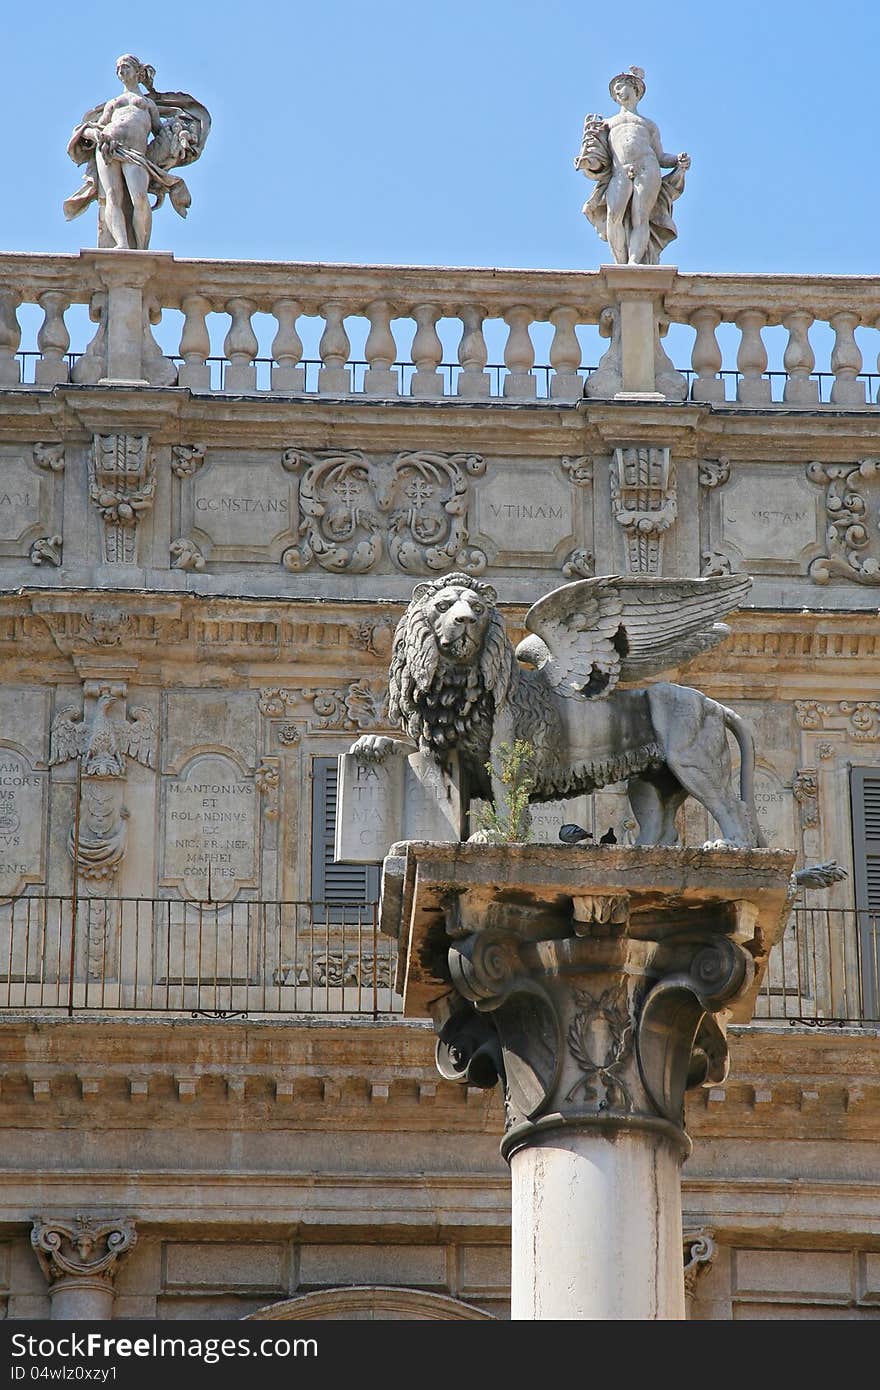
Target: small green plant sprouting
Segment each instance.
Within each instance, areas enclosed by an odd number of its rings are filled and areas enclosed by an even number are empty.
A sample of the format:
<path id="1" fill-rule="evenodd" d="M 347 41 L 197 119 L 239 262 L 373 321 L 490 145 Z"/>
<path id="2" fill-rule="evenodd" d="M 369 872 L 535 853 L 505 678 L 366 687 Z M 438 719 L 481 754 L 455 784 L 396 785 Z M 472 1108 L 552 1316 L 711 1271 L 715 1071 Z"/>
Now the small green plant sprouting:
<path id="1" fill-rule="evenodd" d="M 476 808 L 472 813 L 472 829 L 482 832 L 491 843 L 524 842 L 530 840 L 529 811 L 529 795 L 535 783 L 533 768 L 535 748 L 528 740 L 516 739 L 512 744 L 499 744 L 500 769 L 496 769 L 490 760 L 485 766 L 491 777 L 499 778 L 506 789 L 506 805 L 500 812 L 497 806 L 489 804 Z"/>

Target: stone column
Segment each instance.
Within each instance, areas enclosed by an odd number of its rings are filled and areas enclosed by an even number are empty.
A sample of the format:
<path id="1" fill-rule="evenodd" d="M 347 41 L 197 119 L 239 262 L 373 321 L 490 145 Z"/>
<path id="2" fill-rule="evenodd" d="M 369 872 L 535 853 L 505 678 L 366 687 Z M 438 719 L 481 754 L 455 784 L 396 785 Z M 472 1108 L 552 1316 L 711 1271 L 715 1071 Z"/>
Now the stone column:
<path id="1" fill-rule="evenodd" d="M 773 851 L 409 844 L 394 851 L 384 865 L 382 926 L 398 934 L 406 1014 L 432 1013 L 438 1030 L 437 1065 L 444 1078 L 480 1087 L 503 1083 L 506 1121 L 501 1149 L 510 1164 L 512 1183 L 512 1318 L 523 1320 L 671 1320 L 685 1317 L 680 1168 L 691 1147 L 683 1122 L 686 1089 L 723 1080 L 727 1070 L 726 1020 L 748 1018 L 769 950 L 787 920 L 793 854 Z"/>
<path id="2" fill-rule="evenodd" d="M 107 1220 L 80 1213 L 72 1220 L 35 1217 L 31 1235 L 31 1243 L 49 1286 L 52 1320 L 107 1320 L 113 1317 L 114 1280 L 119 1260 L 134 1247 L 137 1237 L 133 1221 L 129 1218 Z"/>

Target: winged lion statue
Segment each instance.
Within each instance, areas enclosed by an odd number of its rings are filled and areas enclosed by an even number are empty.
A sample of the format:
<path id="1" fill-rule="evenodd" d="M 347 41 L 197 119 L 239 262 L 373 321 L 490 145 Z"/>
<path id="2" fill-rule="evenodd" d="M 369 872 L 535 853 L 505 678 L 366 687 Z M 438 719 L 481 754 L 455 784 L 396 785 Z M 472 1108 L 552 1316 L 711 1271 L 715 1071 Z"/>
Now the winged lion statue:
<path id="1" fill-rule="evenodd" d="M 690 795 L 703 805 L 718 825 L 724 846 L 753 847 L 763 844 L 753 804 L 754 743 L 746 723 L 733 711 L 694 688 L 665 681 L 637 684 L 711 650 L 730 633 L 721 618 L 742 604 L 752 583 L 747 576 L 677 579 L 606 576 L 581 580 L 556 588 L 529 608 L 525 621 L 527 635 L 513 651 L 492 586 L 460 572 L 417 585 L 395 635 L 389 677 L 389 714 L 412 742 L 365 734 L 350 750 L 363 760 L 381 759 L 393 752 L 411 752 L 414 744 L 443 767 L 457 751 L 465 797 L 492 797 L 497 810 L 507 796 L 500 772 L 502 748 L 519 739 L 528 742 L 532 802 L 553 801 L 624 781 L 639 828 L 637 845 L 680 844 L 675 812 Z M 740 774 L 735 785 L 728 735 L 740 746 Z"/>

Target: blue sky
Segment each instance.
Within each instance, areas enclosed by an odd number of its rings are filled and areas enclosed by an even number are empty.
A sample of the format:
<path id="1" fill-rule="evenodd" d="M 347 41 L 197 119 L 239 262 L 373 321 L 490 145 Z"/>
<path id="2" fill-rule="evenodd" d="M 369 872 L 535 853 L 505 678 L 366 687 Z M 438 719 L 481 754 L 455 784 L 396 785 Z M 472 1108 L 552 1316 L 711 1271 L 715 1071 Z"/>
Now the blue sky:
<path id="1" fill-rule="evenodd" d="M 663 258 L 688 270 L 877 273 L 880 214 L 876 153 L 880 117 L 873 74 L 880 38 L 880 8 L 874 0 L 821 4 L 809 0 L 746 0 L 724 5 L 630 1 L 605 6 L 567 0 L 447 0 L 431 4 L 388 0 L 234 4 L 194 0 L 176 6 L 44 2 L 10 7 L 6 24 L 2 105 L 7 151 L 0 242 L 4 250 L 74 251 L 95 241 L 94 209 L 68 225 L 60 202 L 78 186 L 78 171 L 65 154 L 70 131 L 86 108 L 117 92 L 115 56 L 129 50 L 157 67 L 157 89 L 188 89 L 210 108 L 215 122 L 205 155 L 187 174 L 194 204 L 185 223 L 166 204 L 154 223 L 153 246 L 184 256 L 594 269 L 610 257 L 579 211 L 592 186 L 571 167 L 586 111 L 609 111 L 608 78 L 633 62 L 645 68 L 649 89 L 641 108 L 658 122 L 666 149 L 690 151 L 693 161 L 685 193 L 675 207 L 680 236 Z"/>

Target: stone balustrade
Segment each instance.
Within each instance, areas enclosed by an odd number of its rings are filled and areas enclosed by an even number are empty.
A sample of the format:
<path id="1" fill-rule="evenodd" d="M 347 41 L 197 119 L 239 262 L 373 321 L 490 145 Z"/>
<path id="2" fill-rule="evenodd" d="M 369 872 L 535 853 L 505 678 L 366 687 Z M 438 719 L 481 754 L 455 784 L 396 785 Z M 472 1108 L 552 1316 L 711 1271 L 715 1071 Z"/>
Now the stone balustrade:
<path id="1" fill-rule="evenodd" d="M 236 394 L 260 392 L 395 397 L 572 401 L 584 394 L 599 399 L 656 394 L 669 399 L 752 406 L 863 406 L 877 403 L 877 337 L 867 358 L 856 334 L 880 329 L 880 277 L 681 274 L 673 267 L 604 267 L 590 272 L 179 260 L 169 253 L 87 250 L 75 255 L 0 254 L 0 387 L 130 382 Z M 73 306 L 85 306 L 96 330 L 74 346 L 65 317 Z M 671 362 L 660 342 L 674 324 L 676 356 L 688 355 L 679 327 L 694 333 L 689 362 Z M 601 359 L 590 361 L 597 332 L 611 342 Z M 353 369 L 352 337 L 363 330 L 363 357 Z M 771 357 L 765 331 L 780 326 L 788 333 L 783 347 L 775 334 Z M 535 326 L 548 360 L 536 364 Z M 22 305 L 37 310 L 24 316 L 32 331 L 22 331 Z M 23 374 L 22 353 L 36 360 Z M 456 358 L 444 357 L 444 336 Z M 303 340 L 314 343 L 315 358 L 308 355 Z M 211 367 L 223 361 L 222 377 Z"/>

